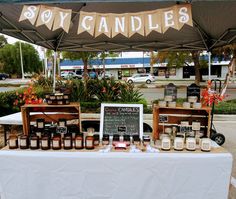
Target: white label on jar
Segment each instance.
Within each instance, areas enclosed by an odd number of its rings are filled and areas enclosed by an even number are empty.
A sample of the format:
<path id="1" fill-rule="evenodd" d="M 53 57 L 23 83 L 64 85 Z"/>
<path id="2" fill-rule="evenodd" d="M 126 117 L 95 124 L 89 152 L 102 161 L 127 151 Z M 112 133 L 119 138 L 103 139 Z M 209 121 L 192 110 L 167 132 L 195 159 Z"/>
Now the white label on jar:
<path id="1" fill-rule="evenodd" d="M 44 126 L 43 122 L 39 122 L 38 124 L 38 128 L 44 128 Z"/>
<path id="2" fill-rule="evenodd" d="M 57 140 L 53 140 L 53 147 L 59 147 L 59 141 Z"/>
<path id="3" fill-rule="evenodd" d="M 37 147 L 37 141 L 35 140 L 31 140 L 30 143 L 31 147 Z"/>
<path id="4" fill-rule="evenodd" d="M 103 141 L 103 145 L 108 145 L 109 143 L 109 141 Z"/>
<path id="5" fill-rule="evenodd" d="M 67 147 L 71 147 L 71 141 L 69 140 L 65 140 L 64 142 L 64 146 Z"/>
<path id="6" fill-rule="evenodd" d="M 97 140 L 95 140 L 94 143 L 94 145 L 99 145 L 99 141 Z"/>
<path id="7" fill-rule="evenodd" d="M 21 147 L 22 146 L 26 146 L 27 144 L 27 143 L 25 139 L 21 139 L 20 142 Z"/>
<path id="8" fill-rule="evenodd" d="M 93 147 L 93 141 L 91 140 L 86 140 L 86 146 L 89 147 Z"/>
<path id="9" fill-rule="evenodd" d="M 16 147 L 16 140 L 15 139 L 11 139 L 10 141 L 9 139 L 9 146 L 14 147 Z"/>
<path id="10" fill-rule="evenodd" d="M 210 150 L 210 144 L 208 143 L 202 143 L 202 150 Z"/>
<path id="11" fill-rule="evenodd" d="M 162 148 L 165 149 L 170 149 L 170 143 L 168 142 L 163 142 L 162 144 Z"/>
<path id="12" fill-rule="evenodd" d="M 82 140 L 76 140 L 75 143 L 76 147 L 82 147 Z"/>
<path id="13" fill-rule="evenodd" d="M 175 145 L 175 149 L 179 149 L 179 150 L 183 149 L 183 143 L 181 142 L 176 142 Z"/>
<path id="14" fill-rule="evenodd" d="M 46 140 L 42 140 L 42 141 L 41 145 L 42 143 L 42 147 L 48 147 L 48 141 Z"/>
<path id="15" fill-rule="evenodd" d="M 196 131 L 200 130 L 200 122 L 193 122 L 192 125 L 192 130 L 198 130 Z"/>
<path id="16" fill-rule="evenodd" d="M 194 150 L 195 148 L 195 143 L 191 142 L 188 142 L 187 145 L 187 149 Z"/>
<path id="17" fill-rule="evenodd" d="M 65 127 L 64 122 L 59 122 L 59 126 L 61 127 Z"/>

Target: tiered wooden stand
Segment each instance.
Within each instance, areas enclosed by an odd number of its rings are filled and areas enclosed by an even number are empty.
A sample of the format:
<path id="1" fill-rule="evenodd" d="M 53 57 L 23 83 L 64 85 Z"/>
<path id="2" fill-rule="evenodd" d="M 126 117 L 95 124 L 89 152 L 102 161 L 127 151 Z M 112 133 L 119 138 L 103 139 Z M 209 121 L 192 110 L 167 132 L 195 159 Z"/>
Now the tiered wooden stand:
<path id="1" fill-rule="evenodd" d="M 192 121 L 197 120 L 201 122 L 202 129 L 204 126 L 204 132 L 207 137 L 210 137 L 210 133 L 211 113 L 211 108 L 209 107 L 203 107 L 199 109 L 189 108 L 178 107 L 174 108 L 164 107 L 163 108 L 158 106 L 159 105 L 154 105 L 153 112 L 153 139 L 155 140 L 159 139 L 159 134 L 164 131 L 163 130 L 163 123 L 165 127 L 180 124 L 181 121 L 189 121 L 190 125 L 192 124 Z M 167 117 L 167 121 L 163 122 L 160 121 L 160 117 L 162 120 L 164 115 L 165 116 Z"/>
<path id="2" fill-rule="evenodd" d="M 52 122 L 56 123 L 61 118 L 63 118 L 67 120 L 71 120 L 76 121 L 76 123 L 72 123 L 79 126 L 81 131 L 80 109 L 80 104 L 78 103 L 71 103 L 68 105 L 58 105 L 38 104 L 28 104 L 21 107 L 22 118 L 23 122 L 23 130 L 25 135 L 29 135 L 30 131 L 30 124 L 31 122 L 35 122 L 38 118 L 42 118 L 48 123 Z"/>

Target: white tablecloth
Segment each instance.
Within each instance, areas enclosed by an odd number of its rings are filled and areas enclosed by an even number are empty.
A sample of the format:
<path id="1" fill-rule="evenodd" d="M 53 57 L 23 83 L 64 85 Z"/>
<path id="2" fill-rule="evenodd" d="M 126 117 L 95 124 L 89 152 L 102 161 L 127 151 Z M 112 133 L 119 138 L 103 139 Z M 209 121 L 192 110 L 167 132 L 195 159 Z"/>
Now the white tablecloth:
<path id="1" fill-rule="evenodd" d="M 232 156 L 228 153 L 124 153 L 115 152 L 111 153 L 87 152 L 56 152 L 24 151 L 0 151 L 0 198 L 3 199 L 227 199 L 229 185 L 232 166 Z"/>

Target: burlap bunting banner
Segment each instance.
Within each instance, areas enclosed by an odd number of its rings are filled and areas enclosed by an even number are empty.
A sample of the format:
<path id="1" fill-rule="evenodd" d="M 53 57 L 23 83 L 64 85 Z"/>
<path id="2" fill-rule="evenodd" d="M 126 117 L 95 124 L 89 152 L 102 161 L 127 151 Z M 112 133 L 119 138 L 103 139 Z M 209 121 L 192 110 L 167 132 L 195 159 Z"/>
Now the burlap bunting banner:
<path id="1" fill-rule="evenodd" d="M 81 11 L 78 26 L 77 34 L 82 34 L 80 33 L 87 32 L 92 36 L 97 37 L 103 34 L 110 38 L 116 37 L 119 33 L 120 34 L 126 37 L 132 37 L 135 33 L 144 36 L 148 36 L 152 32 L 165 33 L 170 28 L 174 29 L 179 30 L 186 24 L 193 27 L 191 4 L 181 4 L 179 5 L 175 5 L 169 8 L 159 9 L 152 11 L 133 13 L 116 14 L 112 13 L 99 13 L 87 12 Z M 51 30 L 56 30 L 61 28 L 68 33 L 70 28 L 71 18 L 72 14 L 72 10 L 68 9 L 63 9 L 54 7 L 40 6 L 34 6 L 31 5 L 23 7 L 21 15 L 19 21 L 29 20 L 31 24 L 38 26 L 45 25 Z"/>

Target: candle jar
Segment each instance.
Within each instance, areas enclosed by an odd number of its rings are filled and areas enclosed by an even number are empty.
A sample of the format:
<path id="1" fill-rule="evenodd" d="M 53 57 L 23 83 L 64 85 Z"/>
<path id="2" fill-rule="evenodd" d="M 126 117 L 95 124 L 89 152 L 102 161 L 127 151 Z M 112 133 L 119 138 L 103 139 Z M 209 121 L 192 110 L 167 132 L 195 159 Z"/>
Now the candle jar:
<path id="1" fill-rule="evenodd" d="M 64 100 L 64 104 L 68 105 L 69 103 L 70 105 L 70 100 Z"/>
<path id="2" fill-rule="evenodd" d="M 9 149 L 17 149 L 18 147 L 18 139 L 17 135 L 10 135 L 9 138 Z"/>
<path id="3" fill-rule="evenodd" d="M 47 103 L 50 105 L 54 104 L 53 103 L 53 101 L 51 100 L 47 100 Z"/>
<path id="4" fill-rule="evenodd" d="M 168 102 L 172 102 L 173 100 L 173 96 L 169 95 L 164 97 L 164 101 Z"/>
<path id="5" fill-rule="evenodd" d="M 184 147 L 184 139 L 180 137 L 176 137 L 174 140 L 174 149 L 178 151 L 182 151 Z"/>
<path id="6" fill-rule="evenodd" d="M 49 150 L 51 148 L 50 143 L 50 136 L 46 134 L 42 136 L 41 141 L 41 149 L 44 150 Z"/>
<path id="7" fill-rule="evenodd" d="M 83 149 L 84 148 L 84 144 L 83 135 L 84 134 L 80 133 L 76 135 L 75 138 L 75 149 Z"/>
<path id="8" fill-rule="evenodd" d="M 166 150 L 167 151 L 171 149 L 171 141 L 169 137 L 164 137 L 161 142 L 161 148 L 162 150 Z"/>
<path id="9" fill-rule="evenodd" d="M 202 138 L 200 142 L 200 146 L 202 151 L 206 152 L 210 152 L 211 150 L 211 140 L 208 138 Z"/>
<path id="10" fill-rule="evenodd" d="M 63 143 L 64 147 L 65 150 L 69 150 L 73 148 L 72 142 L 72 138 L 71 134 L 66 135 L 68 134 L 66 134 L 64 137 Z"/>
<path id="11" fill-rule="evenodd" d="M 57 103 L 59 105 L 63 105 L 63 100 L 58 100 Z"/>
<path id="12" fill-rule="evenodd" d="M 118 142 L 120 142 L 120 135 L 118 134 L 114 134 L 113 137 L 112 141 L 112 145 L 114 145 Z"/>
<path id="13" fill-rule="evenodd" d="M 63 100 L 64 99 L 65 100 L 69 100 L 69 95 L 68 94 L 64 94 Z"/>
<path id="14" fill-rule="evenodd" d="M 136 145 L 140 145 L 141 143 L 141 141 L 139 135 L 133 135 L 133 144 Z"/>
<path id="15" fill-rule="evenodd" d="M 200 131 L 201 125 L 202 124 L 198 121 L 193 121 L 192 124 L 192 130 L 196 131 Z"/>
<path id="16" fill-rule="evenodd" d="M 191 105 L 190 102 L 183 102 L 183 108 L 190 108 Z"/>
<path id="17" fill-rule="evenodd" d="M 95 134 L 93 135 L 94 139 L 94 146 L 98 146 L 99 144 L 99 138 L 100 140 L 99 134 Z"/>
<path id="18" fill-rule="evenodd" d="M 130 146 L 130 135 L 124 135 L 123 138 L 124 143 L 125 142 L 127 146 Z"/>
<path id="19" fill-rule="evenodd" d="M 50 100 L 56 100 L 56 96 L 53 94 L 50 95 Z"/>
<path id="20" fill-rule="evenodd" d="M 57 95 L 56 98 L 58 100 L 63 100 L 64 96 L 63 98 L 63 95 Z"/>
<path id="21" fill-rule="evenodd" d="M 58 126 L 62 127 L 66 127 L 66 119 L 62 118 L 58 120 Z"/>
<path id="22" fill-rule="evenodd" d="M 93 135 L 89 134 L 88 134 L 85 139 L 85 148 L 89 150 L 95 149 L 94 148 L 94 139 Z"/>
<path id="23" fill-rule="evenodd" d="M 28 136 L 24 135 L 21 135 L 20 138 L 20 149 L 28 149 L 29 147 L 29 145 Z"/>
<path id="24" fill-rule="evenodd" d="M 194 138 L 187 138 L 186 141 L 186 149 L 189 151 L 195 151 L 196 149 L 196 139 Z"/>
<path id="25" fill-rule="evenodd" d="M 52 139 L 52 149 L 55 150 L 60 150 L 61 148 L 61 135 L 59 134 L 55 134 Z"/>
<path id="26" fill-rule="evenodd" d="M 104 134 L 102 140 L 102 145 L 109 145 L 109 134 Z"/>
<path id="27" fill-rule="evenodd" d="M 41 119 L 37 119 L 36 122 L 36 126 L 38 130 L 40 129 L 44 129 L 45 127 L 45 120 L 40 118 Z"/>
<path id="28" fill-rule="evenodd" d="M 166 107 L 167 104 L 166 101 L 159 101 L 158 103 L 159 107 Z"/>
<path id="29" fill-rule="evenodd" d="M 80 133 L 80 130 L 78 125 L 71 125 L 67 126 L 67 129 L 68 133 L 72 135 L 72 140 L 74 140 L 76 136 L 76 134 Z"/>
<path id="30" fill-rule="evenodd" d="M 46 93 L 45 95 L 45 99 L 48 100 L 50 99 L 50 93 Z"/>
<path id="31" fill-rule="evenodd" d="M 39 137 L 36 135 L 31 135 L 30 140 L 30 149 L 33 150 L 39 149 Z"/>
<path id="32" fill-rule="evenodd" d="M 144 135 L 143 138 L 143 145 L 145 146 L 150 145 L 150 142 L 151 140 L 149 135 Z"/>

